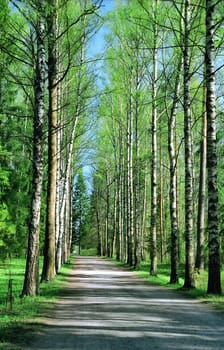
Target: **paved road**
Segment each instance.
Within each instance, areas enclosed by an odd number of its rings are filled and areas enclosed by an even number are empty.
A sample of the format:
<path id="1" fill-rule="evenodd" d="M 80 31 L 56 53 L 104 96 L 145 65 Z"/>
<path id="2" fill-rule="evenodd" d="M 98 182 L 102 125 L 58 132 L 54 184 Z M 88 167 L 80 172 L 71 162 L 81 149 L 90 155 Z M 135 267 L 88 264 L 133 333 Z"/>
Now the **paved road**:
<path id="1" fill-rule="evenodd" d="M 224 350 L 224 315 L 213 310 L 207 306 L 185 297 L 174 291 L 152 286 L 138 278 L 131 272 L 117 266 L 112 263 L 98 258 L 88 257 L 78 257 L 74 269 L 68 277 L 69 283 L 63 296 L 58 303 L 54 317 L 44 318 L 45 325 L 39 335 L 27 350 L 128 350 L 170 350 L 178 350 L 182 349 L 191 350 Z"/>

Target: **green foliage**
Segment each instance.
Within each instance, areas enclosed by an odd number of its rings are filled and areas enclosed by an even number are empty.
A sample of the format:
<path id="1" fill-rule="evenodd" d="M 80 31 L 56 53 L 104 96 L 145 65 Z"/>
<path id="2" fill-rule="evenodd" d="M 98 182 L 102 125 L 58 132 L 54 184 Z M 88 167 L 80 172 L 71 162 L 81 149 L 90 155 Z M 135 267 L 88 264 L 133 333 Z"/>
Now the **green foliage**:
<path id="1" fill-rule="evenodd" d="M 10 152 L 7 151 L 2 149 L 2 147 L 0 144 L 0 195 L 1 199 L 2 197 L 9 185 L 9 178 L 10 170 L 8 166 L 10 156 Z"/>
<path id="2" fill-rule="evenodd" d="M 95 248 L 90 248 L 86 249 L 82 249 L 81 252 L 81 254 L 79 255 L 84 256 L 96 256 L 97 254 L 97 249 Z"/>
<path id="3" fill-rule="evenodd" d="M 30 133 L 27 120 L 25 126 L 23 120 L 2 115 L 2 128 L 0 132 L 1 141 L 7 151 L 1 151 L 0 158 L 1 167 L 0 174 L 0 183 L 1 207 L 0 211 L 5 223 L 0 225 L 1 235 L 4 235 L 4 254 L 10 251 L 11 254 L 25 254 L 27 218 L 29 207 L 29 198 L 30 192 L 29 188 L 31 179 L 30 175 L 30 161 L 27 155 L 30 147 L 25 140 L 26 140 L 26 134 Z M 6 210 L 8 214 L 6 218 Z"/>
<path id="4" fill-rule="evenodd" d="M 8 0 L 1 0 L 0 5 L 0 43 L 2 44 L 4 42 L 4 38 L 5 32 L 9 17 L 9 13 Z"/>
<path id="5" fill-rule="evenodd" d="M 27 219 L 29 207 L 30 186 L 31 176 L 30 172 L 31 166 L 30 159 L 30 155 L 32 147 L 31 140 L 32 125 L 31 120 L 28 116 L 33 115 L 29 98 L 32 96 L 31 82 L 32 78 L 32 71 L 27 63 L 31 57 L 30 53 L 31 45 L 24 45 L 28 41 L 29 31 L 25 20 L 15 8 L 13 14 L 8 7 L 8 1 L 1 1 L 0 10 L 5 11 L 5 15 L 0 18 L 5 18 L 4 28 L 0 25 L 0 29 L 5 31 L 4 39 L 0 42 L 3 47 L 0 57 L 0 121 L 1 125 L 0 134 L 0 194 L 1 198 L 0 205 L 0 214 L 4 221 L 0 224 L 1 254 L 3 256 L 16 254 L 17 256 L 25 253 L 27 229 Z"/>
<path id="6" fill-rule="evenodd" d="M 10 243 L 15 233 L 16 228 L 11 216 L 8 206 L 6 203 L 7 195 L 9 190 L 10 180 L 9 182 L 10 172 L 9 163 L 10 157 L 10 153 L 2 149 L 0 144 L 0 258 L 5 258 L 10 252 Z"/>

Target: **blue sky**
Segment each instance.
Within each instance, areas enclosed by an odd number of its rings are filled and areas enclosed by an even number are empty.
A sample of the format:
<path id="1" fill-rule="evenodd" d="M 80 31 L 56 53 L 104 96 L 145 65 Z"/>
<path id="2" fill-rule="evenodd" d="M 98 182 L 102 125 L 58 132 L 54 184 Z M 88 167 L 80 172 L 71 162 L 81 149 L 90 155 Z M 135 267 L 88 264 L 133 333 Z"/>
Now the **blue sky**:
<path id="1" fill-rule="evenodd" d="M 92 38 L 90 43 L 89 52 L 90 56 L 101 53 L 104 49 L 105 48 L 104 45 L 105 45 L 104 40 L 104 36 L 107 30 L 106 26 L 103 25 L 93 38 L 92 36 Z M 112 10 L 114 7 L 114 0 L 103 0 L 100 10 L 101 15 L 104 16 L 107 12 Z"/>
<path id="2" fill-rule="evenodd" d="M 101 10 L 103 14 L 107 12 L 108 11 L 112 10 L 114 6 L 114 0 L 104 0 L 103 3 L 102 8 L 101 6 Z"/>
<path id="3" fill-rule="evenodd" d="M 91 39 L 88 44 L 88 55 L 91 58 L 98 54 L 103 54 L 105 50 L 105 45 L 104 36 L 107 32 L 107 28 L 104 24 L 100 29 Z M 87 164 L 83 166 L 83 171 L 85 178 L 88 191 L 91 191 L 92 181 L 91 175 L 92 171 L 92 166 L 89 164 Z M 103 16 L 109 11 L 113 10 L 114 6 L 114 0 L 104 0 L 100 10 L 102 16 Z M 101 61 L 96 64 L 95 68 L 100 71 L 101 71 L 100 75 L 102 74 L 103 66 L 103 61 Z M 90 160 L 87 158 L 91 157 L 87 150 L 86 158 L 86 162 L 89 163 Z M 100 78 L 99 80 L 99 85 L 100 83 Z"/>

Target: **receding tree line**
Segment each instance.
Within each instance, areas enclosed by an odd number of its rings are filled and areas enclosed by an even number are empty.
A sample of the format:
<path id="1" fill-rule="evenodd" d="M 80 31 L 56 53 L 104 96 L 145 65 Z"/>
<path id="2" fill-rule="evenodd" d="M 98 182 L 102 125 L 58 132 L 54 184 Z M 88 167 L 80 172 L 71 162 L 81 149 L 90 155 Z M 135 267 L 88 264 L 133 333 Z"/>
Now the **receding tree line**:
<path id="1" fill-rule="evenodd" d="M 95 201 L 95 223 L 99 239 L 98 254 L 113 256 L 139 269 L 140 262 L 150 256 L 150 274 L 156 275 L 158 262 L 170 262 L 170 283 L 178 283 L 180 262 L 185 264 L 184 288 L 195 288 L 195 270 L 200 271 L 207 267 L 209 272 L 208 285 L 208 293 L 220 293 L 221 243 L 222 221 L 217 217 L 223 206 L 222 198 L 223 178 L 221 173 L 222 161 L 222 134 L 220 128 L 223 122 L 222 105 L 222 63 L 219 58 L 222 54 L 222 11 L 223 1 L 143 1 L 137 0 L 128 2 L 107 16 L 110 33 L 107 38 L 109 48 L 106 53 L 106 70 L 109 77 L 104 86 L 105 95 L 100 99 L 99 113 L 102 120 L 97 140 L 96 167 L 94 173 L 93 194 Z M 220 98 L 215 97 L 218 90 Z"/>
<path id="2" fill-rule="evenodd" d="M 61 264 L 68 261 L 71 249 L 73 225 L 72 220 L 72 194 L 74 178 L 74 169 L 79 167 L 80 160 L 76 159 L 75 144 L 78 150 L 81 146 L 80 136 L 85 132 L 89 110 L 88 101 L 93 83 L 93 79 L 88 76 L 85 49 L 86 43 L 93 30 L 93 25 L 98 26 L 95 14 L 99 10 L 100 1 L 94 4 L 90 1 L 64 1 L 46 0 L 28 1 L 3 1 L 1 5 L 3 38 L 1 42 L 1 118 L 2 122 L 1 141 L 2 154 L 1 159 L 3 167 L 1 174 L 5 179 L 1 183 L 2 193 L 1 206 L 5 226 L 1 227 L 1 236 L 2 257 L 16 253 L 19 245 L 22 251 L 26 253 L 26 268 L 23 289 L 20 296 L 28 295 L 34 296 L 39 294 L 39 266 L 40 242 L 44 259 L 41 277 L 42 282 L 51 281 L 60 270 Z M 13 145 L 14 137 L 19 149 L 24 148 L 23 157 L 29 157 L 27 186 L 28 196 L 23 216 L 23 221 L 19 223 L 13 220 L 13 209 L 17 213 L 20 208 L 12 208 L 7 196 L 7 191 L 11 192 L 12 178 L 18 171 L 23 172 L 24 161 L 20 157 L 21 165 L 16 163 L 16 159 L 18 150 Z M 23 236 L 19 234 L 19 225 L 26 225 L 26 230 Z M 23 192 L 18 181 L 14 190 L 21 191 L 20 201 L 22 201 Z M 16 127 L 17 122 L 22 129 L 20 134 Z M 9 138 L 5 137 L 4 129 L 8 130 Z M 28 137 L 30 143 L 21 145 Z M 12 222 L 10 230 L 4 227 Z M 22 249 L 23 244 L 27 245 L 27 250 Z M 13 127 L 10 134 L 10 122 Z M 15 139 L 21 137 L 20 142 Z M 28 235 L 28 244 L 25 242 Z"/>
<path id="3" fill-rule="evenodd" d="M 103 19 L 98 15 L 103 1 L 45 0 L 4 1 L 0 5 L 0 115 L 1 119 L 0 142 L 0 253 L 2 258 L 13 255 L 26 256 L 27 261 L 22 296 L 39 294 L 39 256 L 43 254 L 42 282 L 50 282 L 60 270 L 61 264 L 67 261 L 75 245 L 79 249 L 97 247 L 97 255 L 115 257 L 139 270 L 142 260 L 150 260 L 150 275 L 157 275 L 158 262 L 170 262 L 170 283 L 178 283 L 180 263 L 185 263 L 184 288 L 195 288 L 194 273 L 208 267 L 208 293 L 221 294 L 220 276 L 222 257 L 221 251 L 222 213 L 224 208 L 222 163 L 223 143 L 223 112 L 222 62 L 223 48 L 223 0 L 183 0 L 179 1 L 135 0 L 114 3 L 114 10 L 105 15 L 104 22 L 107 28 L 102 81 L 98 84 L 97 68 L 102 53 L 91 64 L 88 49 Z M 87 153 L 92 165 L 92 186 L 89 194 L 81 169 Z"/>

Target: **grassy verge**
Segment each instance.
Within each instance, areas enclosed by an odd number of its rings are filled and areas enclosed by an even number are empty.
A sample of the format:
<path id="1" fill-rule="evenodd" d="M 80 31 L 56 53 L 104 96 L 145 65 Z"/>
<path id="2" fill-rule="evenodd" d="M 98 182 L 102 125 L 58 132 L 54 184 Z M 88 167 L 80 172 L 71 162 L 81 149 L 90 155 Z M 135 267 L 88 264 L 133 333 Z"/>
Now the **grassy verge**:
<path id="1" fill-rule="evenodd" d="M 0 264 L 0 350 L 22 350 L 24 345 L 27 344 L 32 337 L 34 332 L 38 327 L 37 323 L 35 323 L 35 319 L 41 314 L 41 315 L 52 312 L 54 303 L 62 291 L 66 283 L 65 280 L 66 273 L 72 266 L 72 264 L 66 264 L 62 267 L 61 272 L 55 279 L 53 282 L 41 284 L 40 291 L 40 296 L 36 297 L 28 297 L 20 298 L 20 294 L 22 289 L 25 269 L 25 259 L 13 259 Z M 8 283 L 9 279 L 12 279 L 12 306 L 10 303 L 6 303 L 6 299 L 8 291 Z"/>
<path id="2" fill-rule="evenodd" d="M 198 273 L 195 273 L 195 282 L 196 288 L 187 290 L 182 288 L 184 284 L 184 266 L 180 266 L 179 275 L 179 283 L 170 285 L 169 281 L 170 277 L 170 264 L 158 264 L 158 272 L 157 276 L 150 276 L 149 271 L 149 263 L 143 262 L 139 271 L 134 271 L 138 276 L 143 278 L 150 283 L 178 290 L 178 292 L 184 293 L 193 298 L 196 298 L 202 302 L 210 304 L 215 307 L 224 312 L 224 293 L 218 296 L 216 295 L 207 295 L 207 285 L 208 275 L 207 271 L 202 272 Z M 120 265 L 128 267 L 128 265 L 120 262 L 118 262 L 114 259 L 109 259 Z M 223 270 L 221 276 L 222 281 L 222 285 L 224 289 L 224 272 Z"/>

